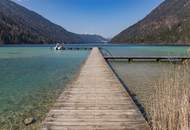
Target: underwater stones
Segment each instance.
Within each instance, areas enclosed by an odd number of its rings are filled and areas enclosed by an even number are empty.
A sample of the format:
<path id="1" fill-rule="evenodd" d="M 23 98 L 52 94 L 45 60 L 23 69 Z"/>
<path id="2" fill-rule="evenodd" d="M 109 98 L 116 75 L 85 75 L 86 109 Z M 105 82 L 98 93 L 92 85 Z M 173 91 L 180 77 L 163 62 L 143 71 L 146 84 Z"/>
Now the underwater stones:
<path id="1" fill-rule="evenodd" d="M 24 119 L 23 123 L 27 126 L 28 125 L 32 124 L 36 122 L 36 119 L 33 117 L 28 118 Z"/>
<path id="2" fill-rule="evenodd" d="M 190 55 L 190 48 L 188 48 L 187 51 Z"/>

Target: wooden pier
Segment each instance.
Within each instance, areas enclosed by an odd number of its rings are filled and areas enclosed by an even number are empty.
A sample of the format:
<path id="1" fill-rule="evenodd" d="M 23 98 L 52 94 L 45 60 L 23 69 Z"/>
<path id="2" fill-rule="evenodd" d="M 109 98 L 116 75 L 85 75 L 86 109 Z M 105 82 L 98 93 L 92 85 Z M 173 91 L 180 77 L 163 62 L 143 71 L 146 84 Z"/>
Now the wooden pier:
<path id="1" fill-rule="evenodd" d="M 43 128 L 40 130 L 150 130 L 150 128 L 139 110 L 127 92 L 113 72 L 103 57 L 98 48 L 93 48 L 90 54 L 85 63 L 81 69 L 79 74 L 77 78 L 70 84 L 67 87 L 64 91 L 60 96 L 54 106 L 50 111 L 47 117 L 43 123 Z"/>
<path id="2" fill-rule="evenodd" d="M 90 47 L 64 47 L 64 50 L 92 50 L 92 48 Z"/>
<path id="3" fill-rule="evenodd" d="M 134 60 L 139 61 L 151 61 L 149 60 L 154 61 L 158 61 L 156 62 L 163 61 L 182 61 L 182 62 L 186 60 L 190 60 L 190 57 L 182 56 L 105 56 L 104 58 L 107 60 L 128 60 L 130 62 Z"/>

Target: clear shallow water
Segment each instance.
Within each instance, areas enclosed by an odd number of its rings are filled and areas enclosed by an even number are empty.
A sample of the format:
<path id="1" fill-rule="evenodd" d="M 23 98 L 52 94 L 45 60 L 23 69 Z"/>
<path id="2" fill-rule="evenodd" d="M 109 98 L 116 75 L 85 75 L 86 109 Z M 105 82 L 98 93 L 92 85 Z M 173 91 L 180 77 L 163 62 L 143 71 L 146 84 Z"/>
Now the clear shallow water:
<path id="1" fill-rule="evenodd" d="M 130 63 L 126 61 L 118 60 L 112 60 L 110 62 L 113 68 L 115 69 L 119 76 L 121 78 L 131 91 L 131 92 L 136 94 L 138 98 L 138 99 L 144 107 L 148 109 L 150 101 L 150 98 L 155 90 L 155 83 L 166 73 L 172 71 L 173 67 L 174 67 L 172 63 L 166 62 L 160 62 L 162 63 L 154 62 L 132 62 Z M 112 54 L 120 56 L 126 55 L 145 56 L 180 56 L 190 56 L 190 55 L 187 50 L 190 47 L 186 46 L 180 46 L 174 47 L 176 46 L 147 46 L 141 47 L 143 46 L 131 47 L 125 50 L 124 48 L 118 49 L 119 50 L 114 50 L 114 48 L 111 48 L 110 51 Z"/>
<path id="2" fill-rule="evenodd" d="M 9 129 L 13 130 L 24 129 L 39 129 L 37 127 L 40 122 L 48 111 L 48 109 L 54 102 L 58 95 L 65 87 L 69 80 L 73 79 L 74 76 L 79 69 L 81 65 L 84 61 L 89 53 L 88 51 L 69 51 L 59 52 L 51 50 L 49 45 L 41 47 L 41 44 L 36 47 L 25 45 L 21 47 L 17 45 L 12 47 L 0 47 L 0 129 L 5 130 Z M 130 63 L 122 61 L 115 61 L 111 63 L 123 80 L 139 97 L 142 103 L 146 103 L 148 98 L 153 90 L 153 85 L 154 81 L 158 79 L 163 74 L 163 70 L 170 68 L 170 64 L 166 63 L 156 64 L 158 63 L 146 62 Z M 187 52 L 188 46 L 145 46 L 123 45 L 66 45 L 72 47 L 89 47 L 98 46 L 102 48 L 106 55 L 108 55 L 108 52 L 115 56 L 120 56 L 137 55 L 135 56 L 149 55 L 153 56 L 162 55 L 180 55 L 187 56 L 188 54 Z M 24 118 L 31 117 L 33 116 L 37 118 L 37 126 L 25 127 L 22 122 Z"/>
<path id="3" fill-rule="evenodd" d="M 172 63 L 166 62 L 160 62 L 162 63 L 154 62 L 132 62 L 130 63 L 124 60 L 112 60 L 110 62 L 112 66 L 116 71 L 120 78 L 121 78 L 131 91 L 133 93 L 137 95 L 138 99 L 143 106 L 144 106 L 146 110 L 148 110 L 150 106 L 150 99 L 151 95 L 153 98 L 153 93 L 155 90 L 155 83 L 166 73 L 172 71 L 173 67 L 174 67 Z M 189 46 L 131 46 L 127 47 L 126 46 L 122 47 L 118 47 L 114 48 L 115 47 L 110 47 L 106 48 L 112 55 L 121 56 L 190 56 L 190 52 L 188 52 Z M 106 49 L 104 54 L 111 55 L 107 53 L 106 54 Z"/>
<path id="4" fill-rule="evenodd" d="M 51 50 L 49 47 L 2 47 L 0 50 L 0 130 L 7 129 L 24 129 L 23 122 L 22 124 L 23 119 L 30 117 L 35 117 L 38 124 L 47 112 L 49 108 L 57 97 L 59 93 L 63 90 L 67 83 L 74 77 L 76 73 L 80 68 L 81 65 L 85 60 L 89 52 L 87 51 L 69 51 L 59 52 Z M 35 129 L 35 127 L 31 128 L 29 129 Z"/>
<path id="5" fill-rule="evenodd" d="M 155 84 L 164 74 L 167 70 L 169 72 L 172 68 L 173 66 L 169 63 L 163 62 L 165 63 L 147 62 L 136 62 L 130 63 L 123 61 L 116 61 L 118 62 L 112 61 L 111 63 L 113 67 L 130 90 L 131 92 L 136 94 L 138 98 L 139 101 L 146 107 L 148 107 L 148 103 L 150 98 L 151 95 L 152 97 L 153 92 L 155 89 Z"/>

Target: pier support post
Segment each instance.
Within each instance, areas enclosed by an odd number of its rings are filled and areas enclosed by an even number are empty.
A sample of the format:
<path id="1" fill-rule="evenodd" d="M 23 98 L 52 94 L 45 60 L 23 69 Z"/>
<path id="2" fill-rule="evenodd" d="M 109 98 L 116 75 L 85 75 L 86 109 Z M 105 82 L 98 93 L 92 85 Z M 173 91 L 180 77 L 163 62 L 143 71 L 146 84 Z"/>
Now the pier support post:
<path id="1" fill-rule="evenodd" d="M 128 62 L 132 62 L 133 60 L 134 59 L 130 58 L 129 57 Z"/>

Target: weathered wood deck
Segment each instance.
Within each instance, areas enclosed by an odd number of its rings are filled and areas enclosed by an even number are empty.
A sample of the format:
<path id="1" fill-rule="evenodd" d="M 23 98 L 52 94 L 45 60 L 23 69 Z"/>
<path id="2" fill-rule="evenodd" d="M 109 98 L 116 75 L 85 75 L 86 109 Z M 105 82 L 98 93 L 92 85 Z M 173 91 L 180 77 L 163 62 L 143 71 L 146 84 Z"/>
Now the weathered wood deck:
<path id="1" fill-rule="evenodd" d="M 76 80 L 71 83 L 61 95 L 57 101 L 53 109 L 49 113 L 43 124 L 42 130 L 149 130 L 150 128 L 131 98 L 107 64 L 105 60 L 101 54 L 98 48 L 94 48 L 83 66 Z"/>
<path id="2" fill-rule="evenodd" d="M 105 56 L 104 58 L 107 60 L 126 60 L 130 61 L 134 60 L 143 61 L 148 60 L 159 61 L 163 61 L 161 60 L 166 61 L 181 61 L 190 60 L 190 57 L 186 56 Z"/>

